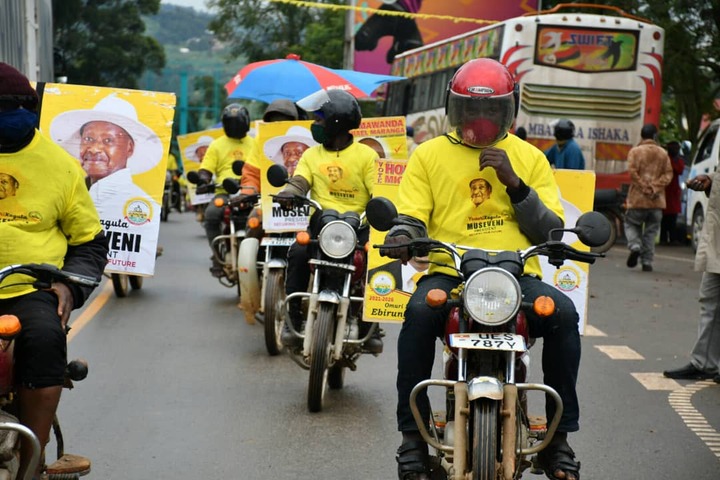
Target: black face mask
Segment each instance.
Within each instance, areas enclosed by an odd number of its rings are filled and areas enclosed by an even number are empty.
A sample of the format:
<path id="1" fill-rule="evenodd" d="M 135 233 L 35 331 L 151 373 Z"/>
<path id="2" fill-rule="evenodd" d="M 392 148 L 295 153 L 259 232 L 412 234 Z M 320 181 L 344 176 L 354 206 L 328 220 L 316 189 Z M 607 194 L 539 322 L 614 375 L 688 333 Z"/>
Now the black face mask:
<path id="1" fill-rule="evenodd" d="M 21 108 L 0 112 L 0 147 L 4 147 L 16 145 L 22 142 L 28 138 L 34 130 L 38 119 L 37 114 L 31 111 Z"/>
<path id="2" fill-rule="evenodd" d="M 222 122 L 225 135 L 231 138 L 237 139 L 241 139 L 245 137 L 249 129 L 247 124 L 238 118 L 225 118 Z"/>

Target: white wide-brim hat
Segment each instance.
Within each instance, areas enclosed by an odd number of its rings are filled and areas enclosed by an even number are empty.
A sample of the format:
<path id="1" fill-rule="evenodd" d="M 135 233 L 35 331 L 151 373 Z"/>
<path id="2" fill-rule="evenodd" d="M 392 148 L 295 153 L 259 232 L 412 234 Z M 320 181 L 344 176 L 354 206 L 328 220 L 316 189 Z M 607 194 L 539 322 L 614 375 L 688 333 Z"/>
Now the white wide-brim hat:
<path id="1" fill-rule="evenodd" d="M 134 152 L 127 162 L 127 167 L 132 174 L 139 174 L 152 169 L 165 157 L 161 140 L 155 132 L 138 121 L 136 109 L 131 103 L 118 97 L 114 93 L 99 101 L 92 109 L 67 111 L 56 116 L 53 120 L 50 127 L 50 137 L 55 142 L 80 161 L 80 128 L 88 122 L 97 121 L 109 122 L 117 125 L 126 130 L 133 140 L 134 144 Z"/>
<path id="2" fill-rule="evenodd" d="M 198 157 L 196 151 L 199 148 L 203 146 L 208 147 L 213 140 L 213 137 L 207 135 L 203 135 L 198 138 L 196 142 L 185 148 L 183 158 L 200 163 L 201 160 Z"/>
<path id="3" fill-rule="evenodd" d="M 281 149 L 283 145 L 289 142 L 298 142 L 303 143 L 311 147 L 319 144 L 313 138 L 310 130 L 304 127 L 295 125 L 290 127 L 287 131 L 285 135 L 272 138 L 264 143 L 263 150 L 266 157 L 277 163 L 282 163 L 282 154 Z"/>

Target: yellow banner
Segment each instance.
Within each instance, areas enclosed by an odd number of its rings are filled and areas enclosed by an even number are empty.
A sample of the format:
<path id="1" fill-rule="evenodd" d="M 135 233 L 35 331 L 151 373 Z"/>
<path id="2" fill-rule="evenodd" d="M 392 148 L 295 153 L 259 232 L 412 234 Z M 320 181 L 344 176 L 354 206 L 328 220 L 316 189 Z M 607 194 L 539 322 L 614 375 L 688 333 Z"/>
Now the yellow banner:
<path id="1" fill-rule="evenodd" d="M 183 165 L 184 175 L 186 179 L 187 172 L 198 170 L 206 152 L 211 142 L 224 134 L 223 128 L 215 128 L 176 136 Z M 214 197 L 214 193 L 197 194 L 195 185 L 191 183 L 187 182 L 187 187 L 190 200 L 190 204 L 195 205 L 209 203 Z"/>
<path id="2" fill-rule="evenodd" d="M 160 204 L 162 200 L 175 104 L 175 95 L 170 93 L 75 85 L 46 83 L 44 87 L 40 124 L 40 129 L 80 162 L 91 181 L 90 192 L 108 236 L 110 249 L 106 271 L 142 275 L 153 275 L 160 222 Z"/>

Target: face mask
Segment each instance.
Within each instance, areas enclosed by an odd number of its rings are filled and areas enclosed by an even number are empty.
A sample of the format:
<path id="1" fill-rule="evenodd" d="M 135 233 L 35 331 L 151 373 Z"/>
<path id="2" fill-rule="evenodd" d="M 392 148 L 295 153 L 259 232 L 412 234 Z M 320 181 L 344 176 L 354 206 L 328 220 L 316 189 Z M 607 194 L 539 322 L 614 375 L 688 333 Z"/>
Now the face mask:
<path id="1" fill-rule="evenodd" d="M 498 125 L 489 119 L 481 118 L 464 123 L 458 128 L 458 132 L 464 143 L 477 147 L 484 147 L 489 146 L 496 142 L 501 135 L 501 131 Z"/>
<path id="2" fill-rule="evenodd" d="M 324 144 L 327 139 L 326 131 L 324 126 L 316 124 L 311 124 L 310 128 L 313 139 L 320 144 Z"/>
<path id="3" fill-rule="evenodd" d="M 37 122 L 37 114 L 25 109 L 20 108 L 18 109 L 0 112 L 0 145 L 11 145 L 19 143 L 26 139 L 34 129 Z"/>

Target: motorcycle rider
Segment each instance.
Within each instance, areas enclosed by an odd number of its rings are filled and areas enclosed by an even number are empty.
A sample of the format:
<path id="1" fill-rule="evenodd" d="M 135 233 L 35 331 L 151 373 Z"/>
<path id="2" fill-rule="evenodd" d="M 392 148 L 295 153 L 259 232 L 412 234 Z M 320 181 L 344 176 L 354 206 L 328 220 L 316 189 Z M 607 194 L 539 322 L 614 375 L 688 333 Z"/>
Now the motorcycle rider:
<path id="1" fill-rule="evenodd" d="M 309 191 L 313 199 L 319 202 L 324 210 L 333 209 L 341 213 L 352 211 L 361 214 L 372 195 L 377 166 L 378 154 L 371 148 L 355 141 L 350 131 L 359 127 L 362 116 L 358 102 L 350 93 L 337 89 L 320 91 L 298 102 L 299 106 L 315 116 L 311 129 L 313 139 L 320 144 L 307 149 L 300 159 L 293 176 L 276 198 L 278 202 L 286 208 L 291 208 L 293 195 L 306 196 Z M 294 242 L 289 250 L 286 283 L 286 294 L 306 291 L 311 276 L 308 247 Z M 288 314 L 296 331 L 302 330 L 303 315 L 299 298 L 289 301 Z M 302 340 L 291 332 L 287 325 L 281 335 L 281 341 L 287 346 L 301 346 Z M 381 353 L 383 346 L 381 338 L 377 333 L 365 343 L 364 348 L 373 353 Z M 317 212 L 311 218 L 308 230 L 314 239 L 316 235 Z M 331 181 L 331 169 L 344 171 L 342 178 L 335 182 Z M 368 242 L 369 230 L 366 226 L 359 233 L 359 242 Z"/>
<path id="2" fill-rule="evenodd" d="M 225 107 L 222 113 L 222 123 L 224 134 L 211 142 L 203 159 L 198 172 L 200 182 L 198 186 L 209 184 L 215 176 L 216 182 L 221 185 L 226 178 L 239 178 L 232 171 L 233 162 L 239 160 L 247 160 L 252 154 L 255 144 L 255 140 L 247 134 L 250 127 L 250 118 L 248 110 L 239 104 L 234 103 Z M 217 207 L 211 201 L 205 209 L 204 218 L 204 225 L 208 241 L 211 245 L 214 238 L 221 234 L 221 224 L 223 216 L 224 207 Z M 210 271 L 213 276 L 220 278 L 223 274 L 223 267 L 213 253 Z M 228 201 L 229 195 L 221 186 L 215 190 L 216 197 Z"/>
<path id="3" fill-rule="evenodd" d="M 469 61 L 459 68 L 449 84 L 446 99 L 446 112 L 453 131 L 420 144 L 412 155 L 399 185 L 397 206 L 400 217 L 384 239 L 386 244 L 403 244 L 414 238 L 422 237 L 493 250 L 518 250 L 546 241 L 550 230 L 563 227 L 563 212 L 552 170 L 542 151 L 508 132 L 517 113 L 518 87 L 507 68 L 495 60 L 484 58 Z M 579 479 L 579 465 L 567 441 L 567 432 L 578 431 L 578 403 L 575 389 L 580 357 L 579 317 L 571 300 L 561 292 L 540 280 L 541 270 L 538 258 L 532 258 L 527 264 L 520 283 L 525 301 L 531 302 L 540 295 L 551 296 L 558 307 L 555 314 L 544 319 L 531 312 L 527 314 L 531 337 L 544 337 L 542 362 L 546 383 L 558 391 L 563 401 L 564 408 L 557 434 L 550 445 L 538 455 L 547 478 Z M 398 340 L 397 419 L 403 442 L 397 451 L 398 473 L 401 480 L 428 479 L 428 447 L 420 435 L 410 410 L 409 399 L 412 388 L 421 381 L 430 378 L 435 352 L 435 338 L 443 335 L 449 307 L 439 309 L 426 306 L 425 297 L 429 290 L 438 288 L 449 292 L 461 282 L 456 272 L 432 262 L 448 263 L 432 252 L 428 274 L 422 278 L 408 303 Z M 468 200 L 467 184 L 478 177 L 492 185 L 492 197 L 478 207 Z M 410 257 L 407 247 L 389 247 L 380 253 L 407 262 Z M 427 395 L 418 396 L 418 405 L 427 425 L 430 415 Z M 549 420 L 554 414 L 555 402 L 547 402 L 546 411 Z"/>
<path id="4" fill-rule="evenodd" d="M 56 265 L 64 270 L 100 279 L 107 261 L 108 245 L 99 217 L 86 186 L 85 173 L 77 160 L 36 129 L 38 96 L 24 75 L 8 64 L 0 63 L 0 171 L 17 179 L 15 197 L 0 200 L 0 236 L 4 245 L 0 249 L 0 268 L 19 263 L 46 263 Z M 34 432 L 44 450 L 63 387 L 67 362 L 66 328 L 71 311 L 83 305 L 94 288 L 55 282 L 46 290 L 36 291 L 27 280 L 13 275 L 4 282 L 0 291 L 0 314 L 16 314 L 21 321 L 22 329 L 15 341 L 15 380 L 18 385 L 19 421 Z M 29 443 L 22 439 L 20 471 L 17 478 L 24 478 L 31 452 Z M 43 465 L 42 460 L 35 475 L 39 479 Z"/>

